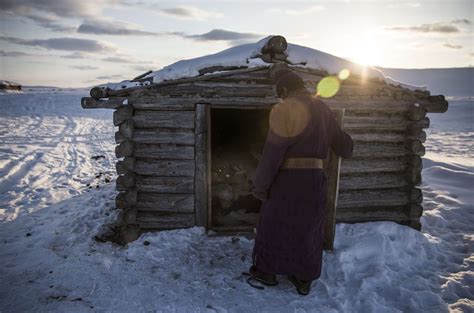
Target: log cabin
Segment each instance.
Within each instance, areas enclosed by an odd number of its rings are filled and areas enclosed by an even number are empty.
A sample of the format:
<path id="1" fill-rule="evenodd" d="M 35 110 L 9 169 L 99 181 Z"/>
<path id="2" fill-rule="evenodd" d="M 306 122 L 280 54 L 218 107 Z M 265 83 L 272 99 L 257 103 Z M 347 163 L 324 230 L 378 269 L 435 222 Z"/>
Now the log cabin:
<path id="1" fill-rule="evenodd" d="M 377 69 L 364 66 L 309 48 L 288 44 L 283 36 L 269 36 L 255 44 L 241 45 L 213 55 L 178 62 L 155 72 L 148 72 L 129 81 L 95 87 L 90 90 L 90 96 L 80 100 L 83 108 L 106 108 L 114 110 L 113 124 L 118 127 L 115 134 L 117 163 L 116 208 L 120 210 L 119 231 L 124 244 L 134 240 L 143 232 L 200 226 L 215 233 L 252 232 L 257 222 L 261 202 L 250 195 L 250 187 L 268 131 L 268 115 L 272 106 L 282 100 L 277 97 L 273 77 L 276 70 L 286 67 L 298 74 L 315 97 L 321 97 L 335 113 L 338 121 L 355 141 L 353 158 L 341 160 L 331 153 L 325 163 L 325 170 L 329 180 L 325 248 L 333 249 L 335 223 L 391 221 L 420 230 L 423 196 L 420 188 L 422 164 L 426 134 L 424 130 L 429 126 L 428 112 L 446 112 L 448 104 L 443 95 L 432 95 L 424 88 L 397 82 L 385 76 Z"/>

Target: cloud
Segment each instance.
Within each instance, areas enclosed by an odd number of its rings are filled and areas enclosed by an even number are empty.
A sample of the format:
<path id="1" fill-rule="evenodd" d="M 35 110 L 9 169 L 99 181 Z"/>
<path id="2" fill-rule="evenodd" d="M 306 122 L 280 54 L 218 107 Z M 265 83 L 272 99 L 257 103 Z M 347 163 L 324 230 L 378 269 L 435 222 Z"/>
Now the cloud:
<path id="1" fill-rule="evenodd" d="M 79 52 L 74 52 L 74 53 L 66 55 L 61 56 L 61 58 L 72 59 L 84 59 L 89 57 L 89 56 L 83 53 Z"/>
<path id="2" fill-rule="evenodd" d="M 100 76 L 96 77 L 97 80 L 107 80 L 111 79 L 112 80 L 116 79 L 120 79 L 124 77 L 123 75 L 118 74 L 116 75 Z"/>
<path id="3" fill-rule="evenodd" d="M 404 31 L 419 32 L 428 33 L 432 32 L 441 33 L 456 33 L 460 32 L 460 29 L 456 26 L 451 24 L 445 23 L 435 23 L 431 24 L 424 24 L 416 26 L 402 26 L 386 27 L 387 30 L 398 31 Z"/>
<path id="4" fill-rule="evenodd" d="M 121 57 L 115 56 L 113 57 L 108 57 L 102 58 L 102 61 L 114 63 L 134 63 L 132 60 L 126 57 Z"/>
<path id="5" fill-rule="evenodd" d="M 444 43 L 443 46 L 449 48 L 458 50 L 463 48 L 463 46 L 461 45 L 456 45 L 448 43 Z"/>
<path id="6" fill-rule="evenodd" d="M 310 14 L 314 13 L 319 12 L 325 9 L 325 7 L 321 5 L 315 5 L 306 8 L 300 9 L 293 10 L 295 9 L 286 10 L 285 13 L 289 15 L 303 15 Z"/>
<path id="7" fill-rule="evenodd" d="M 251 33 L 244 33 L 229 31 L 221 29 L 214 29 L 206 33 L 199 35 L 184 35 L 185 39 L 186 38 L 202 41 L 234 41 L 251 40 L 259 39 L 263 37 L 261 34 Z"/>
<path id="8" fill-rule="evenodd" d="M 180 19 L 195 20 L 205 20 L 211 18 L 219 18 L 223 17 L 223 14 L 219 12 L 206 10 L 202 10 L 196 7 L 188 6 L 180 6 L 178 7 L 159 9 L 158 12 L 162 15 L 168 16 Z"/>
<path id="9" fill-rule="evenodd" d="M 99 69 L 99 67 L 86 65 L 72 65 L 74 66 L 70 66 L 70 68 L 81 70 L 95 70 Z"/>
<path id="10" fill-rule="evenodd" d="M 132 69 L 143 73 L 148 71 L 150 70 L 154 70 L 150 67 L 146 66 L 137 65 L 135 66 L 131 66 Z"/>
<path id="11" fill-rule="evenodd" d="M 78 27 L 77 32 L 82 33 L 100 35 L 129 35 L 148 36 L 152 36 L 161 35 L 163 34 L 140 30 L 133 25 L 127 23 L 109 20 L 101 19 L 88 19 L 82 24 Z"/>
<path id="12" fill-rule="evenodd" d="M 387 5 L 387 7 L 393 9 L 397 9 L 401 8 L 402 9 L 414 8 L 418 8 L 422 5 L 420 3 L 410 2 L 401 2 L 399 3 L 391 3 Z"/>
<path id="13" fill-rule="evenodd" d="M 472 22 L 468 19 L 457 19 L 452 21 L 451 22 L 451 23 L 456 24 L 463 24 L 470 25 L 471 23 Z"/>
<path id="14" fill-rule="evenodd" d="M 37 11 L 48 14 L 52 14 L 58 17 L 71 17 L 75 18 L 80 17 L 84 17 L 97 15 L 101 11 L 105 5 L 114 2 L 109 0 L 79 1 L 81 0 L 2 0 L 0 3 L 0 10 L 12 12 L 21 15 Z"/>
<path id="15" fill-rule="evenodd" d="M 91 1 L 69 0 L 0 0 L 0 15 L 24 18 L 52 31 L 69 32 L 75 31 L 75 27 L 62 24 L 59 20 L 66 18 L 83 18 L 95 16 L 101 12 L 105 5 L 119 1 L 117 0 L 97 0 Z"/>
<path id="16" fill-rule="evenodd" d="M 34 56 L 34 54 L 27 53 L 19 51 L 8 51 L 0 50 L 0 57 L 17 57 L 30 56 Z"/>
<path id="17" fill-rule="evenodd" d="M 67 51 L 88 52 L 96 53 L 103 52 L 111 52 L 116 51 L 116 48 L 111 44 L 95 40 L 74 38 L 67 37 L 61 38 L 39 39 L 25 39 L 14 37 L 0 36 L 0 40 L 16 44 L 28 46 L 39 47 L 44 48 L 50 50 L 60 50 Z"/>

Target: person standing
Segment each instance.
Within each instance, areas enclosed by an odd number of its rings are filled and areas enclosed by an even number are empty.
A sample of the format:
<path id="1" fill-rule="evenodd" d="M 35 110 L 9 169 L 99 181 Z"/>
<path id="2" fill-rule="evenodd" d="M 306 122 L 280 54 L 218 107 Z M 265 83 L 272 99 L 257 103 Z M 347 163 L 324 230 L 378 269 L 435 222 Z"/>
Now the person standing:
<path id="1" fill-rule="evenodd" d="M 321 275 L 323 249 L 323 232 L 327 186 L 327 179 L 322 166 L 322 160 L 326 158 L 330 147 L 338 155 L 345 158 L 352 157 L 353 142 L 351 137 L 341 129 L 329 107 L 321 100 L 312 96 L 305 88 L 303 80 L 296 74 L 287 69 L 276 73 L 275 77 L 277 93 L 283 101 L 273 106 L 269 118 L 269 129 L 262 155 L 256 170 L 251 192 L 257 198 L 262 200 L 252 256 L 253 263 L 249 270 L 250 277 L 268 286 L 277 285 L 276 274 L 287 275 L 289 280 L 294 284 L 298 293 L 304 295 L 310 294 L 311 283 Z"/>

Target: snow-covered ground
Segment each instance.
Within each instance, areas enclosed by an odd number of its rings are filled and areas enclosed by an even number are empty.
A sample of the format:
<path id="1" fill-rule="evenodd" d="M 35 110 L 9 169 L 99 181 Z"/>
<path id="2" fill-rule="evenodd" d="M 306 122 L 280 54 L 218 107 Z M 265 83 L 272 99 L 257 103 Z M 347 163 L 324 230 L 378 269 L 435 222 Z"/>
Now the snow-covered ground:
<path id="1" fill-rule="evenodd" d="M 127 247 L 97 242 L 93 238 L 104 225 L 114 220 L 114 168 L 112 112 L 103 110 L 82 110 L 79 101 L 85 91 L 53 92 L 28 91 L 24 94 L 0 95 L 0 312 L 312 312 L 473 312 L 474 302 L 473 250 L 474 226 L 473 101 L 451 101 L 448 113 L 430 116 L 432 123 L 429 133 L 423 173 L 424 209 L 422 232 L 390 222 L 337 224 L 335 252 L 325 253 L 322 277 L 313 283 L 312 293 L 306 297 L 299 296 L 285 277 L 279 276 L 280 285 L 258 290 L 247 285 L 240 273 L 250 266 L 253 241 L 243 237 L 208 237 L 200 227 L 143 235 Z"/>

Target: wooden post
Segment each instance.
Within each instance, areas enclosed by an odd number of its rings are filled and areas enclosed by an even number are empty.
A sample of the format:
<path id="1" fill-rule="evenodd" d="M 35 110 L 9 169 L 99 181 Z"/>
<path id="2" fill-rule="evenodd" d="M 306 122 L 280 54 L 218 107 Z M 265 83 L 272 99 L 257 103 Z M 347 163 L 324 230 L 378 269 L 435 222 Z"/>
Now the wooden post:
<path id="1" fill-rule="evenodd" d="M 208 124 L 208 111 L 210 110 L 210 106 L 206 104 L 196 104 L 195 115 L 195 179 L 194 183 L 195 203 L 195 217 L 196 225 L 205 227 L 206 229 L 209 227 L 208 220 L 208 211 L 207 204 L 209 187 L 207 179 L 208 173 L 207 169 L 208 165 L 207 160 L 207 152 L 208 147 L 207 142 L 207 138 L 209 133 Z"/>
<path id="2" fill-rule="evenodd" d="M 336 219 L 336 212 L 339 183 L 339 179 L 341 159 L 330 149 L 328 157 L 325 161 L 325 172 L 327 176 L 328 183 L 325 220 L 324 223 L 324 250 L 333 250 L 334 248 L 335 229 Z M 335 113 L 337 122 L 342 126 L 343 125 L 344 109 L 336 109 L 332 111 Z"/>

